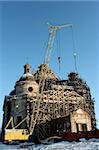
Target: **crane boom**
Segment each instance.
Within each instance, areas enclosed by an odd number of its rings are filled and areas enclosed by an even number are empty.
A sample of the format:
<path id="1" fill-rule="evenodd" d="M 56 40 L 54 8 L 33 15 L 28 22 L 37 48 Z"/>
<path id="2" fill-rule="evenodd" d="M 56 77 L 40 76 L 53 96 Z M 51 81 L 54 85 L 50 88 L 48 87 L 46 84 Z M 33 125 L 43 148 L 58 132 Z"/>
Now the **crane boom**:
<path id="1" fill-rule="evenodd" d="M 55 26 L 51 26 L 53 25 L 48 24 L 49 28 L 55 30 L 59 30 L 63 28 L 72 27 L 74 25 L 70 24 L 66 24 Z"/>
<path id="2" fill-rule="evenodd" d="M 74 25 L 70 24 L 66 24 L 55 26 L 51 25 L 48 23 L 47 22 L 49 31 L 48 41 L 46 49 L 46 53 L 44 63 L 48 65 L 49 65 L 50 58 L 51 54 L 52 48 L 56 34 L 57 31 L 63 28 L 71 27 Z"/>

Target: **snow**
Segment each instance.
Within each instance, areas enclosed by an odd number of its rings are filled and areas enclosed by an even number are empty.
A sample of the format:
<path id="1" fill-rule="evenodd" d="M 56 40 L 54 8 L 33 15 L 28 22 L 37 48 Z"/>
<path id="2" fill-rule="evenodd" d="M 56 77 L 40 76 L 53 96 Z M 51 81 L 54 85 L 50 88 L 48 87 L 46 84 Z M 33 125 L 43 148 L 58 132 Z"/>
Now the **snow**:
<path id="1" fill-rule="evenodd" d="M 22 148 L 20 148 L 20 145 L 5 145 L 1 143 L 0 146 L 0 150 L 99 150 L 99 139 L 98 139 L 93 139 L 89 140 L 85 142 L 86 141 L 82 142 L 71 142 L 63 141 L 58 143 L 54 143 L 47 145 L 42 144 L 38 145 L 29 146 Z M 94 140 L 94 142 L 92 141 Z"/>
<path id="2" fill-rule="evenodd" d="M 71 142 L 69 143 L 65 142 L 61 142 L 59 143 L 52 144 L 50 145 L 38 146 L 33 148 L 33 150 L 99 150 L 99 142 Z"/>
<path id="3" fill-rule="evenodd" d="M 82 138 L 78 140 L 81 142 L 85 142 L 88 141 L 84 138 Z"/>
<path id="4" fill-rule="evenodd" d="M 92 138 L 87 141 L 91 142 L 99 142 L 99 139 Z"/>

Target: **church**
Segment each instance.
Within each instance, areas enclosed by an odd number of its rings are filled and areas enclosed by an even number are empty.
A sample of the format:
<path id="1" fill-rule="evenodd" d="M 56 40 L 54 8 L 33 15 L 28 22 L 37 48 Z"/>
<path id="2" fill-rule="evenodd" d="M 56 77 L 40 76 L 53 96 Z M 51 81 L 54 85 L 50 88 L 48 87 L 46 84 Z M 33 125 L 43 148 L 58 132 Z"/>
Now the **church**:
<path id="1" fill-rule="evenodd" d="M 61 80 L 52 70 L 49 66 L 45 64 L 41 64 L 34 73 L 31 73 L 31 68 L 30 64 L 24 64 L 24 72 L 22 76 L 17 80 L 13 89 L 9 95 L 5 96 L 3 108 L 3 122 L 2 126 L 3 136 L 3 140 L 28 140 L 30 133 L 35 135 L 41 139 L 42 139 L 56 135 L 59 135 L 60 133 L 69 132 L 75 133 L 83 131 L 91 131 L 96 129 L 96 123 L 94 107 L 94 101 L 91 95 L 90 89 L 86 82 L 81 78 L 78 73 L 74 72 L 69 72 L 67 79 Z M 46 69 L 46 73 L 44 76 L 44 82 L 41 81 L 42 71 L 44 69 Z"/>

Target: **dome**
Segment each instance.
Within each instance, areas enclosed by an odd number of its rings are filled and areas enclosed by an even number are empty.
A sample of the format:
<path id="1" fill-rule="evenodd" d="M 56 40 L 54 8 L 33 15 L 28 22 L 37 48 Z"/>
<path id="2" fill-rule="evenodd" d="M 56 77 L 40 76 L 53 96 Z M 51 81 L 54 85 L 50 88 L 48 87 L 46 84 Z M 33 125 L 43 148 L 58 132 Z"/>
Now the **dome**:
<path id="1" fill-rule="evenodd" d="M 34 76 L 30 73 L 27 73 L 23 74 L 17 82 L 29 80 L 32 81 L 34 80 Z"/>
<path id="2" fill-rule="evenodd" d="M 23 79 L 27 77 L 29 77 L 33 78 L 33 75 L 30 73 L 25 73 L 27 74 L 22 74 L 24 75 L 20 78 L 24 78 Z"/>
<path id="3" fill-rule="evenodd" d="M 22 95 L 27 94 L 32 95 L 36 95 L 36 94 L 38 90 L 38 85 L 34 78 L 34 76 L 30 71 L 30 65 L 28 64 L 27 63 L 24 67 L 24 73 L 16 83 L 15 86 L 16 95 Z"/>

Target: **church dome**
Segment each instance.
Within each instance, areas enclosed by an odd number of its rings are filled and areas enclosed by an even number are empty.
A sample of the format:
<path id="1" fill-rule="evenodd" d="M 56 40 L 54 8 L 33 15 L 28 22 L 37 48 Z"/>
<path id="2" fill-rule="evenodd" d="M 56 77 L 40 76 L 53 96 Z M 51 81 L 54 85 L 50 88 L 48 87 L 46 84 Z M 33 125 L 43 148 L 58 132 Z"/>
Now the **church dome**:
<path id="1" fill-rule="evenodd" d="M 34 76 L 30 73 L 27 73 L 23 74 L 19 80 L 19 81 L 30 80 L 34 80 Z"/>
<path id="2" fill-rule="evenodd" d="M 27 63 L 24 67 L 24 73 L 16 83 L 15 87 L 16 93 L 16 95 L 25 95 L 23 94 L 35 95 L 38 90 L 38 85 L 34 78 L 35 77 L 31 74 L 30 69 L 30 65 L 28 64 Z"/>
<path id="3" fill-rule="evenodd" d="M 27 73 L 22 76 L 23 79 L 27 77 L 29 77 L 33 78 L 33 75 L 31 73 Z"/>

